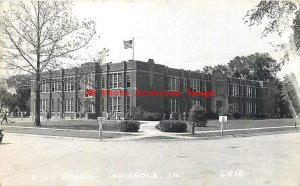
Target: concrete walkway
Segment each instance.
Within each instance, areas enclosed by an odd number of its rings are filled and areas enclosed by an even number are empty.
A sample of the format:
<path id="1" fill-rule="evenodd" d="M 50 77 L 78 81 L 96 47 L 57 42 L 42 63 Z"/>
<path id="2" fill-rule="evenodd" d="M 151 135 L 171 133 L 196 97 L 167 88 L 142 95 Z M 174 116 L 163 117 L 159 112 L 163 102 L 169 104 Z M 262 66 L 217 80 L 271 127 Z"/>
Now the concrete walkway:
<path id="1" fill-rule="evenodd" d="M 188 134 L 187 132 L 185 133 L 175 133 L 163 132 L 155 128 L 156 125 L 159 124 L 159 121 L 141 121 L 141 123 L 140 128 L 138 133 L 135 133 L 139 135 L 137 136 L 126 136 L 122 137 L 122 140 L 126 139 L 129 140 L 134 140 L 151 138 L 164 139 L 194 139 L 197 137 L 183 136 L 179 136 L 179 134 Z M 117 138 L 113 140 L 118 140 Z"/>

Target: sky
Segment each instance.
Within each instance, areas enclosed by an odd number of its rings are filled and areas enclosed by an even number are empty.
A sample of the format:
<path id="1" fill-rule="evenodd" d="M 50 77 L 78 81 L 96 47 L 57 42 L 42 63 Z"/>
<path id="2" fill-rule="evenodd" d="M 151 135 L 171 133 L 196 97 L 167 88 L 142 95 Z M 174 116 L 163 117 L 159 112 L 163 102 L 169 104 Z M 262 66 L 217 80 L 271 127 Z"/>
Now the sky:
<path id="1" fill-rule="evenodd" d="M 76 1 L 73 10 L 75 15 L 81 19 L 86 18 L 95 20 L 97 24 L 97 34 L 101 37 L 91 43 L 92 47 L 88 49 L 85 53 L 92 53 L 108 47 L 110 56 L 105 60 L 108 62 L 118 62 L 132 59 L 132 49 L 124 49 L 123 40 L 129 40 L 134 37 L 134 60 L 147 61 L 149 58 L 154 59 L 155 63 L 163 64 L 173 68 L 181 68 L 189 70 L 194 70 L 201 69 L 206 65 L 226 64 L 236 56 L 243 55 L 248 55 L 257 52 L 268 52 L 276 59 L 281 58 L 278 54 L 274 52 L 274 48 L 270 43 L 275 44 L 281 42 L 280 38 L 273 36 L 269 36 L 266 38 L 261 38 L 262 26 L 249 27 L 243 19 L 248 10 L 254 7 L 260 1 L 254 0 L 215 0 L 161 1 L 136 1 L 134 0 L 130 1 Z"/>
<path id="2" fill-rule="evenodd" d="M 258 26 L 250 27 L 244 22 L 243 18 L 249 10 L 259 3 L 259 0 L 188 0 L 184 1 L 174 0 L 132 0 L 128 1 L 122 0 L 100 1 L 74 1 L 73 13 L 79 20 L 88 19 L 93 19 L 96 23 L 96 27 L 97 35 L 91 43 L 89 48 L 75 52 L 86 60 L 89 55 L 93 55 L 105 48 L 109 49 L 109 57 L 106 58 L 106 62 L 111 62 L 115 63 L 133 59 L 133 49 L 124 49 L 123 41 L 134 38 L 134 60 L 147 61 L 152 58 L 155 63 L 167 65 L 172 68 L 176 68 L 190 70 L 200 70 L 206 65 L 226 64 L 236 56 L 249 55 L 259 51 L 261 53 L 266 52 L 270 53 L 273 58 L 280 61 L 280 55 L 276 52 L 274 47 L 270 43 L 274 45 L 282 42 L 282 39 L 275 35 L 272 35 L 265 38 L 261 38 L 262 26 Z M 1 69 L 1 74 L 5 74 L 5 70 Z M 79 63 L 87 62 L 87 60 L 79 61 Z M 6 76 L 13 73 L 6 72 Z"/>

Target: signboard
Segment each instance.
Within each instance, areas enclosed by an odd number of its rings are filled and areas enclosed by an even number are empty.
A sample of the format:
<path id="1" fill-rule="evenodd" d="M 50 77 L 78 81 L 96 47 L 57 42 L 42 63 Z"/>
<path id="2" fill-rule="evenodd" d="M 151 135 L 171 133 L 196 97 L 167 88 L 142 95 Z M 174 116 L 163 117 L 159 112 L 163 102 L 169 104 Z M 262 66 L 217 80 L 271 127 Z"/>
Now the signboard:
<path id="1" fill-rule="evenodd" d="M 219 116 L 219 122 L 223 122 L 227 123 L 227 116 Z"/>
<path id="2" fill-rule="evenodd" d="M 103 124 L 105 120 L 105 117 L 97 117 L 97 121 L 99 125 L 99 139 L 100 137 L 102 141 L 102 134 L 103 128 Z"/>

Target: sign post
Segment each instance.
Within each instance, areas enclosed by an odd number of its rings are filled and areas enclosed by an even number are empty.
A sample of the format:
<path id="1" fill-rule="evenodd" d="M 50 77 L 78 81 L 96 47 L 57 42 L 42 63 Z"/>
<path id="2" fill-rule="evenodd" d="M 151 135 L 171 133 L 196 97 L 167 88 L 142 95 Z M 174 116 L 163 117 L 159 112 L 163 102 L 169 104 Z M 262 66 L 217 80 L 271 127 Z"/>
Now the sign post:
<path id="1" fill-rule="evenodd" d="M 223 135 L 223 127 L 225 121 L 227 124 L 227 116 L 219 116 L 219 122 L 221 122 L 221 135 Z"/>
<path id="2" fill-rule="evenodd" d="M 99 134 L 100 142 L 103 138 L 102 132 L 103 130 L 103 122 L 105 121 L 105 117 L 99 117 L 98 116 L 97 121 L 99 125 Z"/>

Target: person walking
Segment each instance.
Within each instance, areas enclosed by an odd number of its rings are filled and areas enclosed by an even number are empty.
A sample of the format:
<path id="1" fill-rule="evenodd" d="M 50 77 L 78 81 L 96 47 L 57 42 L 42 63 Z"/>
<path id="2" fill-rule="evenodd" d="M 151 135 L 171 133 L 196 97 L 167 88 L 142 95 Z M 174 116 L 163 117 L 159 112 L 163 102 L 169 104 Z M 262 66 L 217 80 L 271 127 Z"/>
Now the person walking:
<path id="1" fill-rule="evenodd" d="M 12 123 L 15 123 L 12 121 L 7 119 L 7 113 L 6 111 L 3 115 L 3 117 L 1 123 L 2 125 L 2 123 L 5 119 L 6 123 L 8 123 L 8 121 Z"/>

